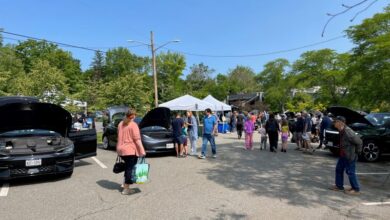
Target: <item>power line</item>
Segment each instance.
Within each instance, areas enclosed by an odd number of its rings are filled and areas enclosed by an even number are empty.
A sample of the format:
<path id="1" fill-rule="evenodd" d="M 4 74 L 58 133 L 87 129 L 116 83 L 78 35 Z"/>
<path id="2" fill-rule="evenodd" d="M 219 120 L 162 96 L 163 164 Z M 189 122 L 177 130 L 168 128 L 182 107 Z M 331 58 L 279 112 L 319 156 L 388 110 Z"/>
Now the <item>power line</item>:
<path id="1" fill-rule="evenodd" d="M 186 52 L 175 50 L 170 49 L 165 47 L 165 49 L 173 51 L 187 55 L 201 57 L 223 58 L 237 58 L 254 57 L 271 55 L 285 53 L 294 51 L 306 48 L 311 47 L 329 42 L 340 39 L 345 37 L 347 35 L 342 35 L 327 40 L 310 44 L 294 48 L 282 50 L 275 51 L 263 53 L 254 54 L 234 55 L 215 55 L 201 54 Z"/>
<path id="2" fill-rule="evenodd" d="M 10 35 L 17 36 L 25 38 L 30 39 L 41 41 L 45 41 L 51 43 L 63 46 L 75 48 L 80 49 L 91 51 L 98 52 L 104 52 L 102 51 L 93 49 L 81 46 L 74 45 L 70 44 L 64 43 L 53 41 L 48 40 L 40 38 L 29 36 L 21 34 L 14 33 L 5 31 L 0 29 L 0 32 L 3 33 Z"/>
<path id="3" fill-rule="evenodd" d="M 233 55 L 219 55 L 201 54 L 170 49 L 170 48 L 164 47 L 162 48 L 169 50 L 187 55 L 192 56 L 202 57 L 221 58 L 237 58 L 254 57 L 271 55 L 285 53 L 311 47 L 329 42 L 340 39 L 345 37 L 347 35 L 342 35 L 326 40 L 306 45 L 289 49 L 279 50 L 270 52 L 253 54 Z M 80 49 L 97 52 L 101 52 L 105 53 L 107 52 L 87 47 L 58 42 L 44 39 L 15 33 L 0 30 L 0 32 L 11 35 L 31 39 L 42 41 L 44 41 L 55 44 L 67 47 L 70 47 Z M 137 47 L 142 46 L 144 45 L 135 45 L 131 47 Z M 12 40 L 16 40 L 18 39 L 11 38 L 7 38 L 8 39 Z M 5 40 L 6 38 L 7 37 L 3 37 Z M 98 48 L 102 48 L 104 47 L 100 47 Z"/>

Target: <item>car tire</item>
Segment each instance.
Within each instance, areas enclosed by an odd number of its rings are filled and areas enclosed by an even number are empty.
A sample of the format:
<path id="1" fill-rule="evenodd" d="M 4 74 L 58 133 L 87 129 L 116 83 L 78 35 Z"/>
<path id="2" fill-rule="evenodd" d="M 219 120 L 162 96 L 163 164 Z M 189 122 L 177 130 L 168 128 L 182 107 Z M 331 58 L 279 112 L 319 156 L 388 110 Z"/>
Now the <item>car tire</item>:
<path id="1" fill-rule="evenodd" d="M 360 153 L 360 157 L 363 161 L 370 162 L 375 162 L 379 160 L 381 152 L 380 148 L 374 141 L 370 140 L 366 141 L 364 141 L 361 154 Z"/>
<path id="2" fill-rule="evenodd" d="M 109 140 L 107 136 L 103 136 L 102 143 L 102 147 L 103 149 L 107 150 L 111 147 L 110 146 Z"/>

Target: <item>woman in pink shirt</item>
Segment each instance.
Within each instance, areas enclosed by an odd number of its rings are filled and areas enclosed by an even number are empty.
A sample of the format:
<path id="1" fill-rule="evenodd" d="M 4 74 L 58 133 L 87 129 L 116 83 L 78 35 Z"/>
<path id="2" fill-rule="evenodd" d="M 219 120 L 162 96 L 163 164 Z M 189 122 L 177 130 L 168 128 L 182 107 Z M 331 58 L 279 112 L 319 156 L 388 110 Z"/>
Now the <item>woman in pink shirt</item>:
<path id="1" fill-rule="evenodd" d="M 140 131 L 137 124 L 134 121 L 136 114 L 135 110 L 129 109 L 126 114 L 126 116 L 123 121 L 119 123 L 118 128 L 118 139 L 116 149 L 118 154 L 125 162 L 125 174 L 124 172 L 125 181 L 122 193 L 124 195 L 132 194 L 135 191 L 129 188 L 131 183 L 133 183 L 132 178 L 132 170 L 136 163 L 137 163 L 138 157 L 142 157 L 146 155 L 141 139 Z"/>

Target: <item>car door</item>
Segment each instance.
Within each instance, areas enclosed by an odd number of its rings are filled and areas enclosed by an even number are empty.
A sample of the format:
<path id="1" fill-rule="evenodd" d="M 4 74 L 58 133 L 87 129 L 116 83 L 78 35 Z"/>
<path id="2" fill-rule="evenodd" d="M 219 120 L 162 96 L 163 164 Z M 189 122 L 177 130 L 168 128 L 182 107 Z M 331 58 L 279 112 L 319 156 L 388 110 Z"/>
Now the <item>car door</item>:
<path id="1" fill-rule="evenodd" d="M 113 123 L 109 123 L 105 128 L 105 134 L 107 137 L 109 141 L 109 145 L 112 147 L 116 146 L 117 140 L 117 124 Z"/>
<path id="2" fill-rule="evenodd" d="M 80 131 L 75 130 L 71 130 L 71 131 L 68 135 L 69 138 L 73 141 L 75 149 L 74 151 L 75 153 L 75 159 L 80 159 L 95 156 L 97 155 L 97 137 L 95 128 L 89 128 L 91 129 L 78 130 Z"/>

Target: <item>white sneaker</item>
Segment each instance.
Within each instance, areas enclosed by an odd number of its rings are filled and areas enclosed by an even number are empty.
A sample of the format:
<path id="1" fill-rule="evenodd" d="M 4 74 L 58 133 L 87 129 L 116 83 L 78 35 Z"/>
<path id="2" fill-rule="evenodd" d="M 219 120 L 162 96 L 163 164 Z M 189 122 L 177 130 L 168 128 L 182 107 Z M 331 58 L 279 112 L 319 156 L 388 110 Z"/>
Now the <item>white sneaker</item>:
<path id="1" fill-rule="evenodd" d="M 217 158 L 217 155 L 215 154 L 212 155 L 213 158 Z"/>

